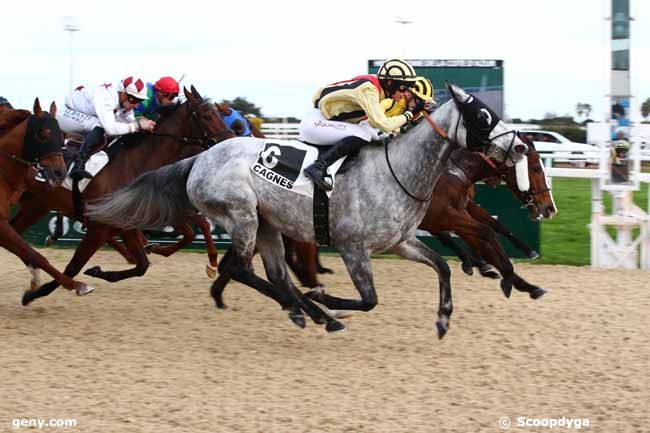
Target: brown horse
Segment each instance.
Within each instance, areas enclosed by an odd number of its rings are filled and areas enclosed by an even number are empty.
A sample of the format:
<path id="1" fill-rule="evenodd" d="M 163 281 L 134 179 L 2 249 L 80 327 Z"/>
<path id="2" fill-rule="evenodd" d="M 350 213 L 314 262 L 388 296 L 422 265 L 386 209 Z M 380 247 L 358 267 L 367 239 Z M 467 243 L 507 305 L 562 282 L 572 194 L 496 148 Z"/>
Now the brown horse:
<path id="1" fill-rule="evenodd" d="M 515 239 L 508 229 L 492 217 L 489 213 L 472 201 L 474 192 L 473 184 L 479 181 L 489 179 L 504 179 L 511 190 L 528 208 L 530 219 L 550 218 L 557 212 L 545 176 L 541 160 L 533 145 L 529 142 L 529 149 L 527 154 L 530 185 L 528 192 L 520 192 L 517 186 L 515 168 L 498 167 L 479 154 L 462 149 L 455 150 L 450 158 L 446 168 L 434 189 L 429 208 L 419 228 L 428 231 L 433 235 L 449 232 L 454 232 L 483 257 L 500 271 L 503 278 L 501 285 L 505 295 L 509 297 L 513 283 L 518 290 L 528 292 L 531 297 L 535 299 L 543 295 L 546 290 L 530 284 L 515 273 L 511 263 L 499 241 L 495 232 L 510 234 Z M 230 250 L 224 256 L 219 266 L 220 276 L 212 285 L 211 294 L 218 308 L 224 308 L 223 291 L 230 278 L 227 273 L 221 273 L 229 259 Z M 312 256 L 306 256 L 301 259 L 307 263 L 308 278 L 316 278 L 315 269 L 317 265 Z"/>
<path id="2" fill-rule="evenodd" d="M 142 173 L 156 169 L 181 159 L 197 154 L 216 141 L 234 137 L 233 132 L 227 128 L 214 106 L 209 100 L 204 100 L 192 85 L 192 93 L 184 89 L 188 101 L 170 108 L 164 113 L 157 126 L 155 133 L 129 137 L 124 137 L 127 141 L 105 168 L 97 174 L 83 194 L 84 201 L 95 200 L 126 185 Z M 69 276 L 77 275 L 88 261 L 100 247 L 110 239 L 117 235 L 122 237 L 129 252 L 136 261 L 136 267 L 124 271 L 106 272 L 97 267 L 87 270 L 86 274 L 112 281 L 119 279 L 144 275 L 149 265 L 147 256 L 142 244 L 143 235 L 137 229 L 123 230 L 85 220 L 87 230 L 64 273 Z M 48 191 L 36 187 L 29 198 L 21 203 L 21 209 L 11 222 L 17 231 L 21 232 L 38 221 L 51 210 L 59 210 L 69 217 L 75 218 L 75 209 L 72 193 L 64 188 L 58 188 Z M 39 297 L 48 295 L 59 286 L 58 282 L 52 281 L 35 290 L 26 291 L 23 298 L 23 306 Z M 147 198 L 142 197 L 142 203 L 145 207 Z"/>
<path id="3" fill-rule="evenodd" d="M 490 264 L 498 269 L 502 277 L 501 287 L 507 297 L 510 296 L 512 285 L 520 291 L 528 292 L 531 297 L 535 299 L 543 295 L 544 290 L 527 282 L 515 273 L 512 265 L 497 237 L 497 233 L 511 233 L 508 229 L 496 220 L 486 211 L 471 201 L 473 194 L 473 184 L 478 181 L 496 177 L 503 178 L 512 191 L 529 209 L 529 215 L 532 219 L 551 218 L 557 211 L 547 184 L 541 160 L 533 145 L 529 144 L 528 157 L 529 178 L 531 183 L 530 189 L 525 193 L 518 190 L 514 167 L 506 170 L 490 164 L 478 154 L 467 155 L 457 150 L 450 159 L 446 173 L 440 179 L 434 190 L 434 198 L 419 228 L 434 234 L 450 231 L 455 232 L 461 239 Z"/>
<path id="4" fill-rule="evenodd" d="M 39 172 L 51 187 L 58 187 L 65 179 L 66 168 L 62 152 L 62 134 L 55 118 L 57 106 L 52 102 L 49 113 L 42 110 L 38 99 L 34 101 L 33 114 L 26 110 L 4 110 L 0 115 L 0 245 L 13 253 L 30 265 L 30 270 L 42 269 L 52 276 L 57 283 L 82 295 L 94 289 L 59 272 L 40 254 L 27 244 L 8 222 L 11 207 L 17 202 L 25 190 L 35 183 L 35 175 Z M 48 186 L 42 185 L 45 192 L 52 190 Z"/>

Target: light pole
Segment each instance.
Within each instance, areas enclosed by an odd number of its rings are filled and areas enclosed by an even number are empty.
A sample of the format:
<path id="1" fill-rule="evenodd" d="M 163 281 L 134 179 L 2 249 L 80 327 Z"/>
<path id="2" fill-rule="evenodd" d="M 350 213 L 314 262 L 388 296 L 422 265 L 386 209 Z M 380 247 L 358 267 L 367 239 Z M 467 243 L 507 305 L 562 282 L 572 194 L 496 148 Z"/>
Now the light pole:
<path id="1" fill-rule="evenodd" d="M 64 23 L 63 30 L 69 33 L 69 84 L 68 89 L 65 91 L 68 92 L 73 88 L 74 63 L 73 48 L 73 37 L 74 33 L 80 31 L 80 26 L 76 25 L 72 17 L 64 17 Z"/>
<path id="2" fill-rule="evenodd" d="M 408 40 L 406 33 L 406 26 L 410 24 L 413 24 L 413 22 L 406 18 L 402 17 L 398 17 L 393 21 L 396 23 L 400 24 L 402 27 L 402 49 L 401 56 L 402 58 L 406 58 L 406 49 L 407 43 L 404 42 Z"/>

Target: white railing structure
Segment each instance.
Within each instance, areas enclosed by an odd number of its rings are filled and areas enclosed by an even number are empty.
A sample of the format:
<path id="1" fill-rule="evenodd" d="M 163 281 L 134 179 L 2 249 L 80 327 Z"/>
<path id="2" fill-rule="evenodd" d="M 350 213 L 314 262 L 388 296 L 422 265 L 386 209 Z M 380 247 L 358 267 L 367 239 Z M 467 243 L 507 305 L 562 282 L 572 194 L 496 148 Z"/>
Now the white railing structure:
<path id="1" fill-rule="evenodd" d="M 261 127 L 261 131 L 267 138 L 274 139 L 297 139 L 299 134 L 298 123 L 263 123 Z"/>
<path id="2" fill-rule="evenodd" d="M 648 199 L 647 210 L 642 209 L 633 203 L 632 192 L 640 187 L 640 183 L 650 183 L 650 173 L 641 173 L 640 161 L 644 158 L 644 153 L 634 146 L 630 157 L 634 163 L 630 171 L 631 183 L 624 185 L 616 185 L 608 184 L 611 174 L 609 168 L 610 149 L 605 147 L 595 147 L 593 154 L 585 152 L 579 157 L 571 153 L 567 154 L 558 152 L 544 156 L 546 174 L 551 178 L 558 177 L 591 179 L 592 187 L 591 207 L 592 217 L 589 225 L 591 240 L 591 266 L 595 268 L 605 268 L 650 269 L 650 194 Z M 553 162 L 566 161 L 567 157 L 571 164 L 580 158 L 586 163 L 597 161 L 597 168 L 569 168 L 553 167 Z M 612 195 L 612 214 L 606 214 L 603 199 L 605 190 Z M 608 227 L 614 228 L 616 234 L 612 238 L 608 231 Z M 633 238 L 634 229 L 640 230 L 637 238 Z"/>

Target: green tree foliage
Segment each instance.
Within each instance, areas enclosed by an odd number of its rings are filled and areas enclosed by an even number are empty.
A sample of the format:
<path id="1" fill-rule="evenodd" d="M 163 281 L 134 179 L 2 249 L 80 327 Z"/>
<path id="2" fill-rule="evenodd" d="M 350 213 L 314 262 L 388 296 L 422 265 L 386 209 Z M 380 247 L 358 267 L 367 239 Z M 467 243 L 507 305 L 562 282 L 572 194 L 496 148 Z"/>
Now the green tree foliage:
<path id="1" fill-rule="evenodd" d="M 234 109 L 238 111 L 244 115 L 253 115 L 258 117 L 262 117 L 261 108 L 257 107 L 254 103 L 249 102 L 246 98 L 241 97 L 237 97 L 233 100 L 223 100 L 222 102 L 227 104 Z"/>
<path id="2" fill-rule="evenodd" d="M 579 118 L 583 116 L 588 119 L 589 118 L 592 111 L 592 107 L 591 104 L 585 103 L 577 103 L 575 109 L 576 113 L 578 117 Z"/>

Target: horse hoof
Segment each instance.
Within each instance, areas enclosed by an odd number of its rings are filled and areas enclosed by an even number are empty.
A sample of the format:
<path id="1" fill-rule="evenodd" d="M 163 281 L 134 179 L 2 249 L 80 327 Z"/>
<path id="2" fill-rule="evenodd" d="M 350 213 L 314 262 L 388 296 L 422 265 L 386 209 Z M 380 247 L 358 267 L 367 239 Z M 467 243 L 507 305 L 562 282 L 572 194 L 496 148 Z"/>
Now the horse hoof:
<path id="1" fill-rule="evenodd" d="M 22 306 L 26 306 L 28 305 L 35 299 L 30 291 L 25 291 L 23 295 L 21 300 L 21 304 Z"/>
<path id="2" fill-rule="evenodd" d="M 83 273 L 86 275 L 94 277 L 98 277 L 98 276 L 101 272 L 101 267 L 99 266 L 95 266 L 93 267 L 88 269 Z"/>
<path id="3" fill-rule="evenodd" d="M 446 334 L 449 328 L 448 320 L 444 320 L 440 319 L 436 322 L 436 326 L 439 340 L 441 340 Z"/>
<path id="4" fill-rule="evenodd" d="M 462 269 L 464 273 L 470 276 L 474 275 L 473 274 L 473 266 L 469 263 L 463 262 L 461 266 Z"/>
<path id="5" fill-rule="evenodd" d="M 506 298 L 510 298 L 510 297 L 512 290 L 512 285 L 511 281 L 504 279 L 502 279 L 500 285 L 503 292 Z"/>
<path id="6" fill-rule="evenodd" d="M 490 265 L 486 265 L 482 267 L 481 266 L 480 271 L 481 275 L 485 277 L 493 279 L 497 279 L 501 277 L 500 276 L 498 272 Z"/>
<path id="7" fill-rule="evenodd" d="M 217 268 L 212 266 L 209 264 L 207 264 L 206 267 L 206 272 L 207 276 L 211 279 L 215 279 L 216 277 L 217 272 Z"/>
<path id="8" fill-rule="evenodd" d="M 321 274 L 334 274 L 334 272 L 333 270 L 329 268 L 322 267 L 318 269 L 318 273 Z"/>
<path id="9" fill-rule="evenodd" d="M 77 288 L 76 290 L 76 294 L 79 296 L 83 296 L 88 294 L 94 291 L 95 289 L 94 287 L 83 284 L 83 285 Z"/>
<path id="10" fill-rule="evenodd" d="M 534 260 L 539 258 L 540 256 L 538 252 L 533 250 L 528 254 L 528 258 Z"/>
<path id="11" fill-rule="evenodd" d="M 342 323 L 336 320 L 332 319 L 331 321 L 330 319 L 326 325 L 326 330 L 328 333 L 339 332 L 346 330 L 346 326 Z"/>
<path id="12" fill-rule="evenodd" d="M 306 328 L 306 323 L 305 319 L 303 315 L 300 315 L 289 313 L 289 317 L 292 322 L 298 327 L 302 329 Z"/>
<path id="13" fill-rule="evenodd" d="M 548 291 L 542 288 L 536 288 L 536 289 L 530 292 L 529 296 L 533 299 L 535 300 L 540 298 L 546 294 L 547 292 Z"/>

